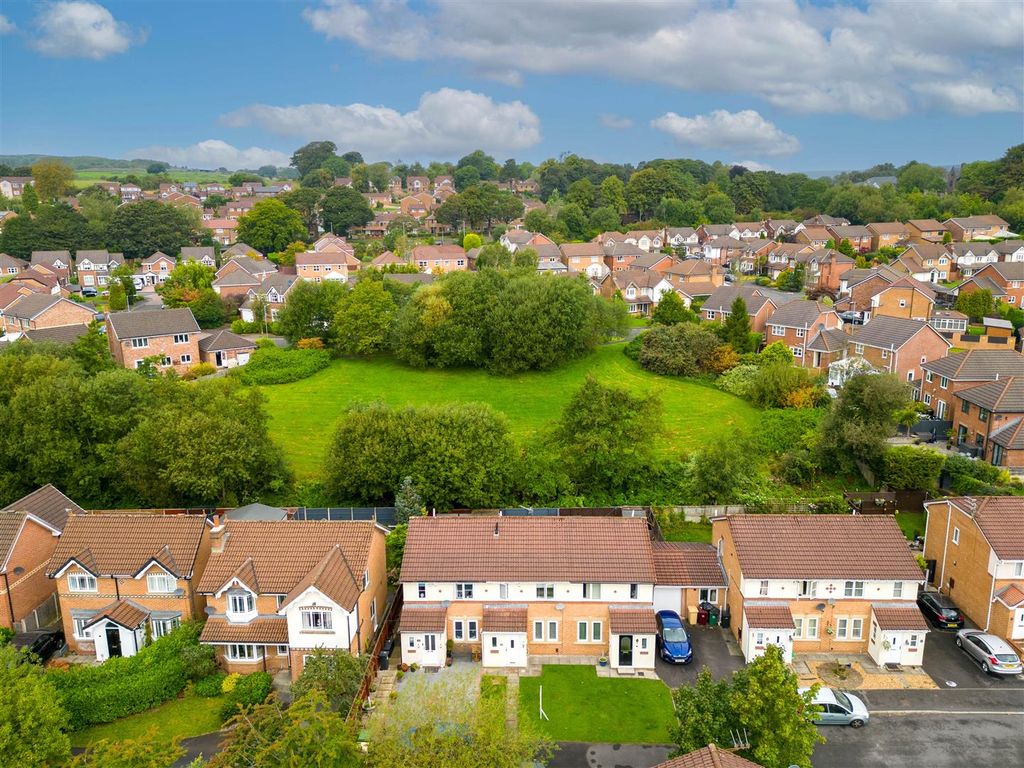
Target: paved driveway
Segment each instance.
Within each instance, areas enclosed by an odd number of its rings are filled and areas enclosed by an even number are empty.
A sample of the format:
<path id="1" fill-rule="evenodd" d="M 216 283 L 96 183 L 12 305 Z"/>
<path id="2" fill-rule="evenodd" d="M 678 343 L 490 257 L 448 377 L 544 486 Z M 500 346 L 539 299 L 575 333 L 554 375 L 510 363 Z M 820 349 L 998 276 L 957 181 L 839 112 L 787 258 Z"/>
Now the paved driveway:
<path id="1" fill-rule="evenodd" d="M 1024 676 L 1000 677 L 985 674 L 955 643 L 955 631 L 938 630 L 933 627 L 926 640 L 923 661 L 923 670 L 942 688 L 971 688 L 1024 689 Z M 950 682 L 956 684 L 951 687 Z"/>
<path id="2" fill-rule="evenodd" d="M 731 654 L 725 639 L 728 630 L 699 626 L 687 626 L 694 649 L 694 659 L 688 666 L 669 664 L 658 658 L 656 670 L 660 678 L 672 688 L 693 683 L 702 667 L 707 666 L 715 678 L 727 677 L 744 665 L 742 656 Z"/>

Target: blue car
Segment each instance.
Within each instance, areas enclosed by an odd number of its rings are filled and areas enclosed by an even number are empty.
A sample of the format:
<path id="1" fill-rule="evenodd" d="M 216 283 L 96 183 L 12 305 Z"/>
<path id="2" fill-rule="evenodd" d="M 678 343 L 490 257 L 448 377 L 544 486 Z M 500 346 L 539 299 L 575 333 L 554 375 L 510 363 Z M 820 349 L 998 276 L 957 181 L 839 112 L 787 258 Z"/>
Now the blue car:
<path id="1" fill-rule="evenodd" d="M 689 664 L 693 658 L 693 651 L 690 639 L 680 616 L 675 611 L 663 610 L 656 613 L 657 627 L 657 643 L 661 658 L 669 663 L 678 664 Z"/>

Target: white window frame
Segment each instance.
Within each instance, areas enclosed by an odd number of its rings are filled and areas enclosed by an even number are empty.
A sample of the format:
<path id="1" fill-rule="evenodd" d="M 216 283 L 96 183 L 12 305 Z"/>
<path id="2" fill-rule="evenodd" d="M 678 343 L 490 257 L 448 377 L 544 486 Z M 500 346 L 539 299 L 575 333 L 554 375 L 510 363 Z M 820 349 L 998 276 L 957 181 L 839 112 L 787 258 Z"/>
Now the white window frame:
<path id="1" fill-rule="evenodd" d="M 601 600 L 601 583 L 594 583 L 586 582 L 582 584 L 582 589 L 583 599 L 590 600 Z"/>
<path id="2" fill-rule="evenodd" d="M 303 631 L 329 631 L 333 630 L 333 611 L 328 607 L 318 607 L 314 608 L 300 608 L 301 624 Z"/>
<path id="3" fill-rule="evenodd" d="M 635 583 L 631 583 L 629 586 L 629 596 L 631 600 L 636 600 L 639 596 L 639 585 Z"/>
<path id="4" fill-rule="evenodd" d="M 1017 577 L 1024 576 L 1024 561 L 1018 561 L 1014 563 L 1014 576 Z"/>
<path id="5" fill-rule="evenodd" d="M 151 573 L 147 575 L 147 591 L 152 594 L 167 594 L 175 592 L 177 588 L 177 581 L 174 577 L 166 573 L 160 572 L 158 573 Z M 169 584 L 169 588 L 164 588 Z M 163 583 L 164 587 L 159 586 Z"/>
<path id="6" fill-rule="evenodd" d="M 455 588 L 455 600 L 473 600 L 473 583 L 456 583 Z"/>
<path id="7" fill-rule="evenodd" d="M 67 583 L 69 592 L 82 593 L 96 593 L 98 589 L 97 581 L 96 577 L 90 574 L 81 572 L 75 572 L 68 575 Z"/>
<path id="8" fill-rule="evenodd" d="M 276 645 L 276 652 L 278 656 L 285 656 L 289 655 L 289 645 Z"/>
<path id="9" fill-rule="evenodd" d="M 769 580 L 760 580 L 759 587 L 759 596 L 767 596 L 769 593 Z"/>
<path id="10" fill-rule="evenodd" d="M 817 588 L 818 582 L 815 580 L 802 580 L 798 589 L 798 597 L 806 597 L 815 598 L 817 595 Z"/>
<path id="11" fill-rule="evenodd" d="M 191 354 L 182 354 L 180 360 L 181 364 L 191 364 L 192 360 Z"/>
<path id="12" fill-rule="evenodd" d="M 260 650 L 260 646 L 253 644 L 228 644 L 226 654 L 227 658 L 231 661 L 246 662 L 256 662 L 262 660 L 262 654 Z"/>
<path id="13" fill-rule="evenodd" d="M 228 608 L 228 613 L 235 615 L 244 615 L 255 612 L 256 608 L 255 601 L 255 597 L 251 592 L 245 591 L 243 592 L 229 593 Z M 236 600 L 242 601 L 243 608 L 240 610 L 236 608 Z"/>
<path id="14" fill-rule="evenodd" d="M 847 641 L 859 641 L 863 639 L 863 618 L 859 617 L 844 617 L 836 617 L 836 639 Z"/>
<path id="15" fill-rule="evenodd" d="M 417 595 L 419 599 L 426 599 L 426 583 L 417 583 Z"/>
<path id="16" fill-rule="evenodd" d="M 543 600 L 554 599 L 555 595 L 555 588 L 553 583 L 543 583 L 545 584 L 538 583 L 536 586 L 536 597 Z"/>
<path id="17" fill-rule="evenodd" d="M 131 339 L 131 347 L 134 349 L 149 348 L 149 339 L 146 337 L 137 337 Z"/>
<path id="18" fill-rule="evenodd" d="M 189 342 L 189 334 L 185 333 L 186 334 L 173 334 L 173 344 L 184 344 Z"/>
<path id="19" fill-rule="evenodd" d="M 165 618 L 155 618 L 151 619 L 151 627 L 153 640 L 165 636 L 180 626 L 180 616 Z"/>
<path id="20" fill-rule="evenodd" d="M 701 588 L 699 591 L 699 602 L 708 602 L 717 604 L 718 600 L 718 588 Z"/>
<path id="21" fill-rule="evenodd" d="M 72 621 L 73 623 L 73 637 L 81 639 L 89 639 L 89 636 L 85 632 L 85 625 L 91 621 L 91 617 L 73 617 Z"/>
<path id="22" fill-rule="evenodd" d="M 864 590 L 865 584 L 863 580 L 844 581 L 844 597 L 853 598 L 860 598 L 864 596 Z"/>
<path id="23" fill-rule="evenodd" d="M 953 545 L 958 545 L 960 538 L 960 531 L 959 527 L 954 526 L 953 530 L 952 539 L 951 538 Z"/>
<path id="24" fill-rule="evenodd" d="M 498 587 L 499 593 L 499 599 L 504 600 L 509 599 L 509 583 L 499 583 Z"/>
<path id="25" fill-rule="evenodd" d="M 903 595 L 903 581 L 895 581 L 893 587 L 893 596 L 900 599 Z"/>

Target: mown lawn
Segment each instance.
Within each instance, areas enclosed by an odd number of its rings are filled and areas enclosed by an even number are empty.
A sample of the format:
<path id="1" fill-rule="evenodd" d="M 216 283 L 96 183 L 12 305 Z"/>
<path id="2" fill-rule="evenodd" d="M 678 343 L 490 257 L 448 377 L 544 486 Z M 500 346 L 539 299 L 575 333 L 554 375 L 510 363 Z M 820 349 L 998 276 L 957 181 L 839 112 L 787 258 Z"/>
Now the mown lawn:
<path id="1" fill-rule="evenodd" d="M 925 533 L 926 517 L 926 512 L 900 512 L 895 515 L 895 519 L 907 540 L 912 540 L 915 536 L 919 535 L 923 537 Z"/>
<path id="2" fill-rule="evenodd" d="M 712 528 L 711 523 L 686 521 L 682 519 L 682 515 L 660 515 L 658 521 L 665 541 L 712 543 Z"/>
<path id="3" fill-rule="evenodd" d="M 710 437 L 726 435 L 735 426 L 746 430 L 758 424 L 759 412 L 746 402 L 709 385 L 650 374 L 622 354 L 622 344 L 603 346 L 587 357 L 551 371 L 504 377 L 477 370 L 412 369 L 390 358 L 336 360 L 327 369 L 296 383 L 263 387 L 271 417 L 271 429 L 299 478 L 318 476 L 335 423 L 350 403 L 379 400 L 394 406 L 476 401 L 487 403 L 508 417 L 513 435 L 524 439 L 556 421 L 567 401 L 589 373 L 601 381 L 621 385 L 640 393 L 659 393 L 663 405 L 666 434 L 656 447 L 667 454 L 694 448 Z"/>
<path id="4" fill-rule="evenodd" d="M 541 677 L 520 677 L 520 721 L 529 721 L 554 741 L 630 743 L 669 743 L 669 729 L 676 722 L 670 691 L 660 680 L 599 678 L 593 666 L 555 666 L 544 666 Z M 543 687 L 543 708 L 549 720 L 541 720 L 539 716 L 540 687 Z"/>
<path id="5" fill-rule="evenodd" d="M 187 696 L 172 700 L 152 709 L 109 723 L 91 727 L 70 734 L 72 747 L 87 747 L 101 740 L 116 740 L 139 739 L 153 730 L 153 740 L 168 741 L 176 737 L 186 738 L 220 730 L 222 723 L 219 712 L 224 697 L 211 697 Z"/>

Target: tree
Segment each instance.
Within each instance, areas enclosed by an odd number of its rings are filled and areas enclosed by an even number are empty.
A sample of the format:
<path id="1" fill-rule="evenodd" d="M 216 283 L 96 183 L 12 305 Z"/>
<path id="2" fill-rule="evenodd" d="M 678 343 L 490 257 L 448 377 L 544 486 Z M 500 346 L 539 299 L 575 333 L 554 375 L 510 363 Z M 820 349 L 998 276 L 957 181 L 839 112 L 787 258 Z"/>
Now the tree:
<path id="1" fill-rule="evenodd" d="M 886 440 L 895 433 L 898 412 L 908 407 L 912 401 L 909 386 L 892 374 L 871 375 L 863 374 L 852 377 L 847 381 L 820 424 L 818 448 L 825 464 L 855 472 L 859 462 L 880 471 L 886 448 Z"/>
<path id="2" fill-rule="evenodd" d="M 320 206 L 323 227 L 327 230 L 342 235 L 347 235 L 350 228 L 362 226 L 373 220 L 374 214 L 365 197 L 358 191 L 350 187 L 332 187 L 323 196 Z"/>
<path id="3" fill-rule="evenodd" d="M 41 666 L 31 662 L 26 654 L 7 644 L 0 646 L 0 688 L 5 692 L 0 701 L 0 751 L 6 765 L 22 768 L 46 768 L 64 763 L 70 752 L 69 740 L 66 734 L 67 716 L 60 706 L 56 691 L 47 679 Z"/>
<path id="4" fill-rule="evenodd" d="M 21 197 L 21 203 L 23 211 L 29 214 L 33 214 L 38 210 L 40 203 L 39 195 L 33 184 L 28 184 L 24 186 Z"/>
<path id="5" fill-rule="evenodd" d="M 479 174 L 479 179 L 486 180 L 493 180 L 497 178 L 499 169 L 493 158 L 489 155 L 485 154 L 482 150 L 475 150 L 460 159 L 456 165 L 456 174 L 461 168 L 471 167 L 475 168 Z"/>
<path id="6" fill-rule="evenodd" d="M 724 320 L 722 334 L 723 340 L 730 344 L 737 353 L 742 354 L 756 351 L 756 341 L 752 334 L 752 328 L 745 301 L 741 296 L 737 296 L 731 306 L 730 315 Z"/>
<path id="7" fill-rule="evenodd" d="M 114 312 L 127 309 L 128 305 L 128 301 L 124 287 L 120 281 L 109 283 L 109 309 Z"/>
<path id="8" fill-rule="evenodd" d="M 700 671 L 694 684 L 681 686 L 672 694 L 678 723 L 671 728 L 673 743 L 677 746 L 677 754 L 685 754 L 712 744 L 731 745 L 733 732 L 736 726 L 729 699 L 731 691 L 730 681 L 724 679 L 716 681 L 706 665 Z"/>
<path id="9" fill-rule="evenodd" d="M 310 171 L 302 177 L 301 182 L 303 188 L 329 189 L 333 186 L 334 176 L 330 171 L 322 168 L 318 168 Z"/>
<path id="10" fill-rule="evenodd" d="M 612 209 L 619 215 L 625 214 L 627 210 L 625 192 L 625 185 L 619 176 L 608 176 L 600 183 L 598 199 L 600 207 L 607 207 Z"/>
<path id="11" fill-rule="evenodd" d="M 483 244 L 481 236 L 475 233 L 469 232 L 464 235 L 462 245 L 463 248 L 468 251 L 476 248 L 480 248 Z"/>
<path id="12" fill-rule="evenodd" d="M 351 165 L 362 164 L 365 162 L 360 152 L 356 151 L 349 151 L 340 156 L 340 157 Z"/>
<path id="13" fill-rule="evenodd" d="M 172 308 L 184 306 L 195 298 L 200 290 L 212 288 L 212 283 L 215 277 L 215 270 L 198 262 L 190 261 L 182 261 L 170 272 L 165 282 L 156 288 L 163 298 L 165 304 Z"/>
<path id="14" fill-rule="evenodd" d="M 354 656 L 346 650 L 337 649 L 332 651 L 317 649 L 305 660 L 302 673 L 290 688 L 294 698 L 300 698 L 314 690 L 321 692 L 325 697 L 334 711 L 347 714 L 358 694 L 367 665 L 367 656 Z"/>
<path id="15" fill-rule="evenodd" d="M 294 151 L 291 160 L 291 165 L 297 169 L 299 176 L 303 177 L 311 171 L 322 167 L 325 161 L 334 156 L 337 148 L 333 142 L 327 141 L 313 141 Z"/>
<path id="16" fill-rule="evenodd" d="M 224 302 L 216 291 L 209 289 L 202 289 L 195 298 L 187 304 L 201 329 L 207 330 L 217 328 L 224 324 L 226 314 Z"/>
<path id="17" fill-rule="evenodd" d="M 585 214 L 589 213 L 595 205 L 597 192 L 589 178 L 584 178 L 576 181 L 571 184 L 566 192 L 565 199 L 567 203 L 578 205 Z"/>
<path id="18" fill-rule="evenodd" d="M 990 289 L 976 289 L 969 291 L 961 291 L 956 298 L 955 309 L 967 315 L 973 321 L 980 322 L 983 318 L 995 315 L 995 304 Z"/>
<path id="19" fill-rule="evenodd" d="M 128 305 L 135 303 L 137 293 L 134 280 L 134 266 L 129 262 L 125 262 L 115 268 L 110 272 L 111 282 L 119 281 L 123 288 Z"/>
<path id="20" fill-rule="evenodd" d="M 705 199 L 703 205 L 704 211 L 704 215 L 710 223 L 715 224 L 731 223 L 735 221 L 736 213 L 733 201 L 726 195 L 720 192 L 709 194 Z"/>
<path id="21" fill-rule="evenodd" d="M 257 169 L 257 172 L 259 176 L 269 179 L 275 178 L 277 175 L 277 170 L 276 166 L 270 165 L 264 165 Z"/>
<path id="22" fill-rule="evenodd" d="M 721 342 L 717 335 L 708 327 L 686 322 L 669 326 L 657 325 L 642 335 L 637 359 L 641 367 L 658 374 L 691 377 L 713 372 L 714 361 Z"/>
<path id="23" fill-rule="evenodd" d="M 411 517 L 423 514 L 423 501 L 410 476 L 403 478 L 402 483 L 395 495 L 395 504 L 396 518 L 399 523 L 407 523 Z"/>
<path id="24" fill-rule="evenodd" d="M 321 167 L 328 172 L 336 179 L 348 176 L 351 170 L 351 163 L 341 157 L 331 157 L 324 161 Z"/>
<path id="25" fill-rule="evenodd" d="M 635 476 L 651 465 L 653 437 L 661 432 L 661 403 L 656 395 L 636 395 L 623 388 L 599 382 L 591 375 L 573 395 L 565 407 L 555 431 L 556 439 L 565 447 L 562 459 L 579 493 L 612 492 L 625 490 Z"/>
<path id="26" fill-rule="evenodd" d="M 281 333 L 293 343 L 305 338 L 320 338 L 326 345 L 331 343 L 334 323 L 340 304 L 348 289 L 344 285 L 334 281 L 324 281 L 320 283 L 299 280 L 288 293 L 285 306 L 280 312 L 278 322 Z"/>
<path id="27" fill-rule="evenodd" d="M 588 224 L 586 215 L 584 209 L 579 205 L 575 203 L 567 203 L 559 209 L 557 219 L 568 236 L 573 239 L 581 239 L 585 236 Z"/>
<path id="28" fill-rule="evenodd" d="M 946 457 L 933 450 L 911 446 L 891 447 L 884 455 L 884 477 L 886 486 L 896 490 L 933 490 L 937 487 L 940 473 Z"/>
<path id="29" fill-rule="evenodd" d="M 479 170 L 474 166 L 470 165 L 462 167 L 456 169 L 453 179 L 457 191 L 462 192 L 480 183 L 481 179 Z"/>
<path id="30" fill-rule="evenodd" d="M 160 174 L 164 173 L 170 169 L 170 165 L 165 162 L 152 162 L 147 167 L 147 174 Z"/>
<path id="31" fill-rule="evenodd" d="M 55 159 L 43 159 L 32 166 L 32 175 L 35 182 L 35 189 L 41 199 L 49 201 L 61 197 L 71 188 L 74 177 L 74 171 L 67 164 Z"/>
<path id="32" fill-rule="evenodd" d="M 271 198 L 261 200 L 254 205 L 250 212 L 242 216 L 238 221 L 237 236 L 239 240 L 264 253 L 280 251 L 286 248 L 289 243 L 303 239 L 307 234 L 307 229 L 298 212 L 288 207 L 280 200 Z"/>
<path id="33" fill-rule="evenodd" d="M 107 228 L 107 247 L 112 251 L 122 252 L 126 258 L 137 259 L 144 258 L 157 251 L 175 255 L 196 235 L 196 228 L 183 209 L 153 200 L 145 200 L 121 205 L 113 215 Z"/>
<path id="34" fill-rule="evenodd" d="M 319 233 L 319 206 L 323 194 L 321 190 L 309 188 L 298 188 L 279 197 L 286 205 L 299 213 L 307 229 L 310 240 L 315 240 Z"/>
<path id="35" fill-rule="evenodd" d="M 252 182 L 262 184 L 264 180 L 262 174 L 258 173 L 254 173 L 247 171 L 238 171 L 228 176 L 228 182 L 231 187 L 239 187 L 248 182 Z"/>
<path id="36" fill-rule="evenodd" d="M 603 206 L 595 209 L 590 215 L 588 219 L 588 229 L 590 233 L 597 234 L 604 232 L 617 230 L 621 225 L 621 219 L 619 214 L 611 206 Z"/>
<path id="37" fill-rule="evenodd" d="M 93 744 L 83 752 L 72 759 L 69 768 L 167 768 L 172 765 L 185 754 L 185 750 L 174 742 L 157 740 L 154 729 L 138 739 L 127 739 L 120 741 L 102 740 Z"/>
<path id="38" fill-rule="evenodd" d="M 108 225 L 121 202 L 98 187 L 93 187 L 78 194 L 79 211 L 86 220 L 88 226 L 90 238 L 98 243 L 105 242 Z"/>
<path id="39" fill-rule="evenodd" d="M 693 311 L 686 307 L 676 291 L 670 291 L 662 295 L 651 316 L 651 323 L 665 325 L 674 325 L 681 322 L 697 322 L 699 318 Z"/>
<path id="40" fill-rule="evenodd" d="M 334 319 L 334 332 L 338 350 L 345 355 L 369 355 L 386 351 L 398 306 L 379 280 L 365 279 L 359 281 L 352 290 L 343 296 Z"/>
<path id="41" fill-rule="evenodd" d="M 686 466 L 687 483 L 691 501 L 698 504 L 725 504 L 737 502 L 740 493 L 753 486 L 758 474 L 756 450 L 747 437 L 737 431 L 728 437 L 710 442 L 691 456 Z"/>
<path id="42" fill-rule="evenodd" d="M 943 169 L 916 162 L 910 162 L 898 173 L 898 191 L 905 193 L 915 190 L 923 192 L 944 192 L 946 188 L 945 174 Z"/>

